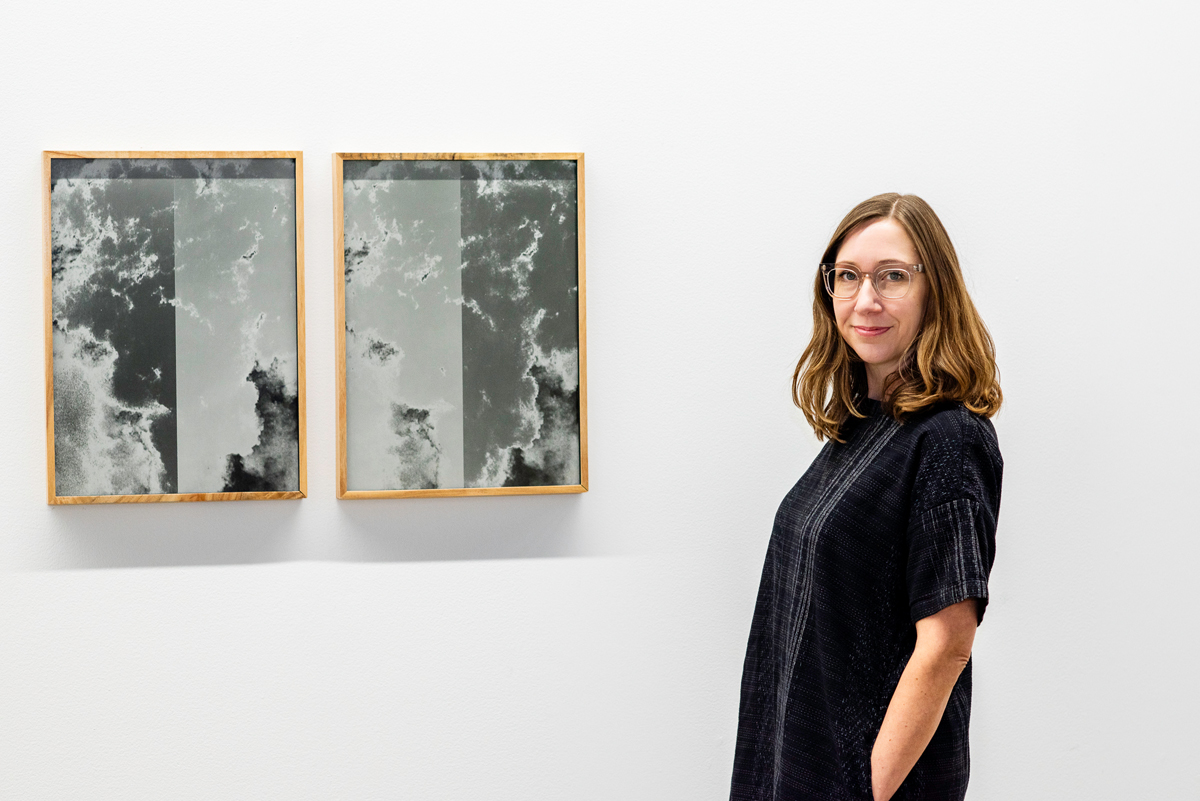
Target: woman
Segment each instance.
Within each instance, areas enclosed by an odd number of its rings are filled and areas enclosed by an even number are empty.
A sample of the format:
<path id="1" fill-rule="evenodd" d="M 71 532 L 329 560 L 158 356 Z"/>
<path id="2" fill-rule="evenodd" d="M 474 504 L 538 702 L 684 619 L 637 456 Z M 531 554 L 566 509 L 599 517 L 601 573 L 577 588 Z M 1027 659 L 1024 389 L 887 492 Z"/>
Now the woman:
<path id="1" fill-rule="evenodd" d="M 926 202 L 913 195 L 883 194 L 859 204 L 842 220 L 826 250 L 814 284 L 813 335 L 793 374 L 793 398 L 826 446 L 784 500 L 777 514 L 763 572 L 745 663 L 731 799 L 962 800 L 969 779 L 968 729 L 971 689 L 970 655 L 976 626 L 984 614 L 1001 488 L 1002 460 L 990 418 L 1002 405 L 992 341 L 966 290 L 954 248 L 940 221 Z"/>

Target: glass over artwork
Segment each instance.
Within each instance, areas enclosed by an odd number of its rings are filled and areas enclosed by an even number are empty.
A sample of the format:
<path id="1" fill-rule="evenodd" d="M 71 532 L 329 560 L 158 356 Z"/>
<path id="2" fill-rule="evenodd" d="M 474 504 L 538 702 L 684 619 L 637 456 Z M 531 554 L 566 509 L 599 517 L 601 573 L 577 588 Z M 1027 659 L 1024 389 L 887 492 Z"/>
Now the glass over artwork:
<path id="1" fill-rule="evenodd" d="M 344 460 L 339 494 L 435 491 L 439 494 L 478 494 L 454 490 L 583 491 L 586 477 L 581 370 L 580 176 L 578 159 L 357 159 L 347 156 L 340 161 L 343 232 L 344 306 Z"/>
<path id="2" fill-rule="evenodd" d="M 49 159 L 50 332 L 53 356 L 53 457 L 51 502 L 66 497 L 114 500 L 113 496 L 189 496 L 185 500 L 299 495 L 303 488 L 301 456 L 301 355 L 298 342 L 297 158 L 61 158 Z"/>

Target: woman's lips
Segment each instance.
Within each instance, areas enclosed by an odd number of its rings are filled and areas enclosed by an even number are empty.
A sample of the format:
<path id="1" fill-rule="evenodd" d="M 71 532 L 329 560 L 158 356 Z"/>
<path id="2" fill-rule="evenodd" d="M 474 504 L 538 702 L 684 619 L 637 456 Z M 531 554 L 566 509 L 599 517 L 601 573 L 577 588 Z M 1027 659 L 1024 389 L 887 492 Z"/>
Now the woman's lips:
<path id="1" fill-rule="evenodd" d="M 853 326 L 854 330 L 862 336 L 869 337 L 875 337 L 883 334 L 890 330 L 890 327 L 873 327 Z"/>

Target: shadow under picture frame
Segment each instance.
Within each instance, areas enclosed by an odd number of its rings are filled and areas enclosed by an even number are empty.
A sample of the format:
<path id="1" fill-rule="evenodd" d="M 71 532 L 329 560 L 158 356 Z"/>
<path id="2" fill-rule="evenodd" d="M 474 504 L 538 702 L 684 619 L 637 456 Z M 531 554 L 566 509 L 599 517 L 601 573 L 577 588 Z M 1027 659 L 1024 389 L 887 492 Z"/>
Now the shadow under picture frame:
<path id="1" fill-rule="evenodd" d="M 585 285 L 584 158 L 582 153 L 334 153 L 333 160 L 337 406 L 337 498 L 342 499 L 583 493 L 588 490 Z"/>
<path id="2" fill-rule="evenodd" d="M 295 151 L 43 151 L 43 208 L 48 502 L 64 504 L 296 499 L 306 496 L 303 186 L 302 153 Z"/>

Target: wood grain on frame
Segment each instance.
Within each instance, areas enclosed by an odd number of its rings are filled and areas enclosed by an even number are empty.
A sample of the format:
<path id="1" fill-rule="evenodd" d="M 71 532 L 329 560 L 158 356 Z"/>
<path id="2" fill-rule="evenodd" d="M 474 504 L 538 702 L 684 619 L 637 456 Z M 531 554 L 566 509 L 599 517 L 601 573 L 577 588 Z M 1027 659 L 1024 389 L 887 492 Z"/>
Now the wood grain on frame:
<path id="1" fill-rule="evenodd" d="M 346 391 L 345 336 L 345 280 L 343 190 L 343 154 L 335 153 L 333 157 L 333 239 L 334 251 L 335 357 L 336 361 L 335 380 L 335 399 L 337 428 L 336 439 L 336 495 L 339 499 L 347 497 Z"/>
<path id="2" fill-rule="evenodd" d="M 335 288 L 335 322 L 337 441 L 336 498 L 347 500 L 389 498 L 453 497 L 582 493 L 588 490 L 585 257 L 584 156 L 579 152 L 560 153 L 334 153 L 333 162 Z M 431 489 L 380 490 L 349 490 L 348 484 L 346 325 L 346 273 L 344 187 L 345 161 L 405 161 L 426 160 L 449 161 L 512 160 L 530 161 L 547 160 L 576 161 L 578 349 L 579 435 L 579 484 L 494 487 L 454 487 Z"/>
<path id="3" fill-rule="evenodd" d="M 43 152 L 43 225 L 44 273 L 47 466 L 47 498 L 51 505 L 297 499 L 307 496 L 304 281 L 303 157 L 300 151 L 98 151 L 48 150 Z M 295 287 L 296 291 L 297 431 L 298 490 L 290 491 L 194 492 L 60 496 L 56 494 L 54 394 L 51 170 L 54 159 L 185 159 L 273 159 L 292 160 L 294 165 L 295 207 Z"/>

